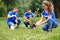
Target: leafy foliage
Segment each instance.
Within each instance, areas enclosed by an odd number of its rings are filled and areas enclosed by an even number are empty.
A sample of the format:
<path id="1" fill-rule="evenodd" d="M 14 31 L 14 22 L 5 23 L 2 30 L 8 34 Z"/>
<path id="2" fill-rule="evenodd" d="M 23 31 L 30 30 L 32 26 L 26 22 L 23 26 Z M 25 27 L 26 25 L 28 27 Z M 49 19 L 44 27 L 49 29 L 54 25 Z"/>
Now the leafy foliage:
<path id="1" fill-rule="evenodd" d="M 43 9 L 42 9 L 42 2 L 43 0 L 0 0 L 0 17 L 2 17 L 5 16 L 6 18 L 7 14 L 10 10 L 13 10 L 13 9 L 15 6 L 18 6 L 19 8 L 21 10 L 19 11 L 19 16 L 21 16 L 22 17 L 25 11 L 27 10 L 27 8 L 31 8 L 33 13 L 34 12 L 37 16 L 40 16 L 40 14 L 42 12 Z M 59 17 L 60 14 L 59 13 L 60 11 L 59 10 L 60 8 L 59 5 L 60 5 L 60 3 L 58 2 L 59 0 L 49 0 L 53 2 L 55 9 L 55 12 L 56 12 L 56 17 Z M 58 5 L 56 6 L 56 5 Z M 39 10 L 38 9 L 39 9 Z M 38 10 L 38 11 L 37 11 Z"/>
<path id="2" fill-rule="evenodd" d="M 5 4 L 4 6 L 4 2 L 1 0 L 0 1 L 0 18 L 2 15 L 2 17 L 7 15 L 4 15 L 8 12 L 6 12 L 7 8 Z"/>

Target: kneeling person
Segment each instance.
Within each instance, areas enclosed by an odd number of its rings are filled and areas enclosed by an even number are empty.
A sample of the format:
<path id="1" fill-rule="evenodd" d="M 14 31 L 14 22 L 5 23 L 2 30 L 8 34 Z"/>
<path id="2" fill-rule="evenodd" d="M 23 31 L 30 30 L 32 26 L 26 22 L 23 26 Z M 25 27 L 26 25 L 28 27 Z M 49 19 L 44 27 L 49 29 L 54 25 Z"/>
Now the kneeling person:
<path id="1" fill-rule="evenodd" d="M 33 12 L 32 14 L 30 7 L 27 11 L 27 12 L 24 13 L 24 23 L 27 28 L 28 28 L 28 25 L 30 25 L 30 28 L 33 28 L 32 24 L 34 20 L 33 21 L 34 16 Z"/>
<path id="2" fill-rule="evenodd" d="M 16 28 L 19 28 L 19 24 L 21 23 L 20 19 L 18 19 L 18 13 L 17 13 L 19 9 L 17 8 L 19 7 L 15 7 L 14 10 L 9 12 L 8 15 L 7 23 L 10 29 L 11 27 L 11 30 L 14 30 L 14 24 L 16 24 Z"/>

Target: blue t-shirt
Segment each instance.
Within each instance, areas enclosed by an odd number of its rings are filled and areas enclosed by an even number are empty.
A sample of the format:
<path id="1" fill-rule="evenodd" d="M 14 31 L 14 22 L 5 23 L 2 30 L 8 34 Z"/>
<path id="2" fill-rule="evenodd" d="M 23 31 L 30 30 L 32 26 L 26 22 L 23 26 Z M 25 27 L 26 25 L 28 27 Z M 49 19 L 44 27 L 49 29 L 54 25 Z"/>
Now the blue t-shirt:
<path id="1" fill-rule="evenodd" d="M 14 12 L 15 11 L 11 11 L 7 14 L 11 16 L 13 15 L 17 15 L 15 16 L 18 17 L 18 13 Z M 7 19 L 7 22 L 11 22 L 15 21 L 16 18 L 14 16 L 12 17 Z"/>
<path id="2" fill-rule="evenodd" d="M 46 13 L 45 9 L 42 13 L 43 17 L 47 19 L 48 19 L 49 14 L 47 13 Z M 51 12 L 52 18 L 53 19 L 55 20 L 56 19 L 55 16 L 54 11 Z"/>
<path id="3" fill-rule="evenodd" d="M 32 13 L 25 12 L 24 14 L 25 18 L 26 16 L 28 20 L 30 17 L 34 18 L 34 13 L 30 12 Z"/>

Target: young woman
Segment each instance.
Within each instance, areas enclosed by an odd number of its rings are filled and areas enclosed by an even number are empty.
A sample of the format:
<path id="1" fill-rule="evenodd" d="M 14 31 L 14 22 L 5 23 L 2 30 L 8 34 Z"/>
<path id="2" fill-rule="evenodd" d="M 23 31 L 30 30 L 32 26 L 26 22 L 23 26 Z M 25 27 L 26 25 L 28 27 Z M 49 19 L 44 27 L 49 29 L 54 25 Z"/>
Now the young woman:
<path id="1" fill-rule="evenodd" d="M 57 19 L 55 17 L 54 12 L 54 8 L 51 2 L 47 1 L 43 1 L 42 5 L 44 10 L 43 11 L 41 15 L 42 15 L 41 18 L 42 19 L 34 24 L 32 24 L 36 26 L 43 25 L 43 29 L 44 31 L 48 31 L 52 32 L 52 28 L 56 28 L 58 25 Z M 45 18 L 46 18 L 46 20 L 42 20 Z"/>

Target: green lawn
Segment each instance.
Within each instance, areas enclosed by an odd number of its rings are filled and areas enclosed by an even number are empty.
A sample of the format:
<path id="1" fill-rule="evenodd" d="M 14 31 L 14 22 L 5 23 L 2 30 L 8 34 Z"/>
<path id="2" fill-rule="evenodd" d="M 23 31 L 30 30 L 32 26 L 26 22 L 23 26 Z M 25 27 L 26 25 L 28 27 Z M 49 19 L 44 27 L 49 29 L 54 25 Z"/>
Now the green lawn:
<path id="1" fill-rule="evenodd" d="M 32 29 L 28 28 L 29 29 L 25 28 L 25 27 L 22 21 L 22 24 L 21 22 L 20 29 L 10 30 L 7 25 L 6 20 L 6 18 L 0 18 L 0 40 L 60 40 L 60 26 L 59 24 L 58 27 L 53 29 L 52 33 L 48 33 L 42 30 L 42 26 L 37 27 L 36 29 Z M 37 20 L 39 20 L 39 18 L 34 19 Z M 60 20 L 60 19 L 57 19 L 59 20 Z M 60 21 L 59 22 L 60 25 Z"/>

